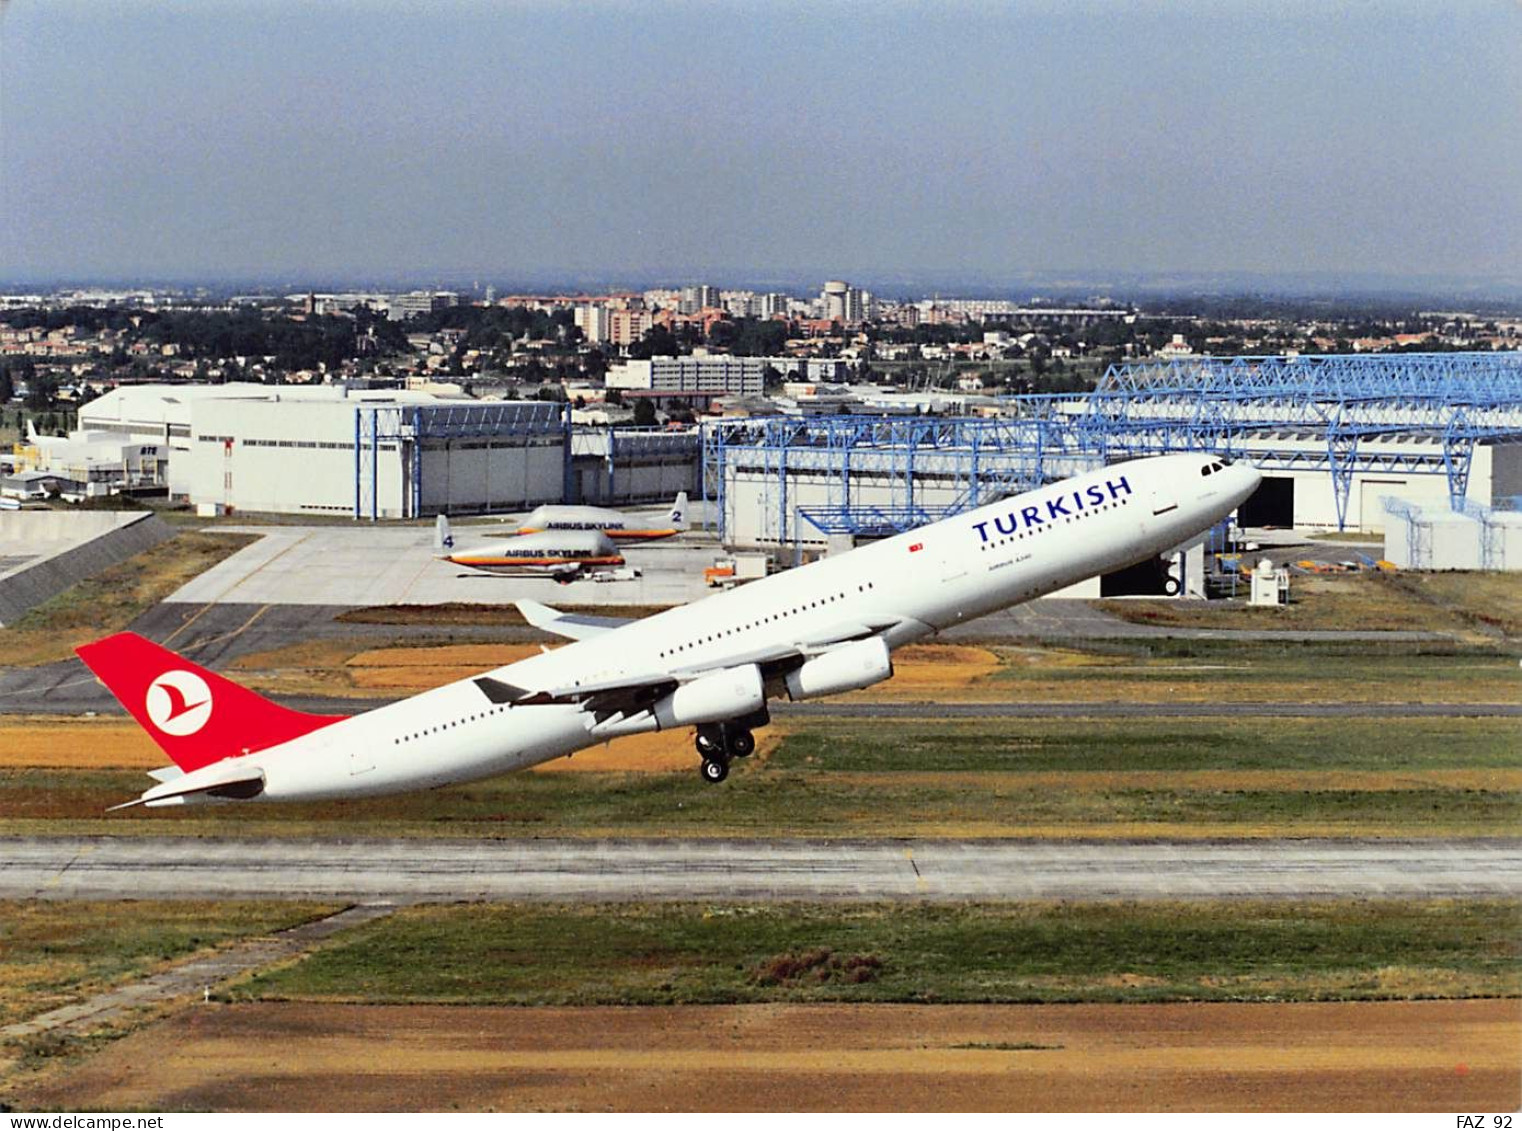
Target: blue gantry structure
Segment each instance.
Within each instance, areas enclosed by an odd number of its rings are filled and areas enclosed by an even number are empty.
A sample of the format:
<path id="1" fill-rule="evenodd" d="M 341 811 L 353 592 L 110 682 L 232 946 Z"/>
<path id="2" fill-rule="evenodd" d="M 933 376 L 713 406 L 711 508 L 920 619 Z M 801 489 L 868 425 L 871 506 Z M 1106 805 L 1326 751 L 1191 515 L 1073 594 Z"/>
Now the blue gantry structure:
<path id="1" fill-rule="evenodd" d="M 1331 479 L 1339 528 L 1344 525 L 1353 477 L 1360 473 L 1444 474 L 1453 505 L 1463 505 L 1476 444 L 1522 438 L 1522 354 L 1511 352 L 1191 358 L 1112 365 L 1091 395 L 1005 397 L 995 418 L 864 416 L 778 417 L 719 422 L 704 428 L 703 494 L 717 505 L 721 535 L 734 528 L 734 476 L 761 484 L 746 500 L 776 512 L 767 524 L 779 542 L 797 538 L 805 522 L 814 533 L 876 536 L 910 528 L 1088 467 L 1146 455 L 1193 451 L 1248 458 L 1267 472 L 1321 471 Z M 806 501 L 788 498 L 799 477 L 813 482 Z"/>

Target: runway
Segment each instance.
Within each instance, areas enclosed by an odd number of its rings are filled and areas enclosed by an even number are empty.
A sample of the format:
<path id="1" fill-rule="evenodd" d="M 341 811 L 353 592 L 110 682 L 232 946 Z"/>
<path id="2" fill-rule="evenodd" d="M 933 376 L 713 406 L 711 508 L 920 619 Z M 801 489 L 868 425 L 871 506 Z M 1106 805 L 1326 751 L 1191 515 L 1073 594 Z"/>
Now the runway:
<path id="1" fill-rule="evenodd" d="M 723 900 L 764 901 L 1215 899 L 1513 897 L 1522 892 L 1522 840 L 1398 841 L 1263 840 L 1222 843 L 903 840 L 402 840 L 314 841 L 102 837 L 0 839 L 0 899 L 341 899 L 370 902 Z"/>

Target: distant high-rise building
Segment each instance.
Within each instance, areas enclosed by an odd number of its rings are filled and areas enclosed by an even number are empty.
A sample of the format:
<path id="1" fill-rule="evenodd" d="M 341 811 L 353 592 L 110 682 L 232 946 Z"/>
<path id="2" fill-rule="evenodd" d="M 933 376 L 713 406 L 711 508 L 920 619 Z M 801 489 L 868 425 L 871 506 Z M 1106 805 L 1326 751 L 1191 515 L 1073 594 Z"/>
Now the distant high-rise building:
<path id="1" fill-rule="evenodd" d="M 821 299 L 821 317 L 844 324 L 847 320 L 847 297 L 850 289 L 848 283 L 836 279 L 824 283 Z"/>
<path id="2" fill-rule="evenodd" d="M 680 313 L 691 314 L 703 309 L 721 307 L 721 297 L 719 288 L 705 284 L 697 284 L 681 288 L 678 309 Z"/>
<path id="3" fill-rule="evenodd" d="M 790 309 L 790 298 L 787 294 L 779 292 L 772 292 L 761 296 L 761 316 L 768 318 L 779 316 L 788 316 Z"/>
<path id="4" fill-rule="evenodd" d="M 610 340 L 610 310 L 602 304 L 582 304 L 575 308 L 573 316 L 575 325 L 581 330 L 586 340 L 592 343 L 600 343 Z"/>

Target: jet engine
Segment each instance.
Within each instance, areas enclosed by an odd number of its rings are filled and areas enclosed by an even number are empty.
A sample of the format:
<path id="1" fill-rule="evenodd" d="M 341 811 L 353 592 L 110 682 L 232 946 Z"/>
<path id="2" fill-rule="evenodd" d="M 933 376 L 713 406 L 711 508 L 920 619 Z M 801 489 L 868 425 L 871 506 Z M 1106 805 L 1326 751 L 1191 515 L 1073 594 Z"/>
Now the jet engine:
<path id="1" fill-rule="evenodd" d="M 888 678 L 893 674 L 890 652 L 883 638 L 875 636 L 827 652 L 808 661 L 785 677 L 785 687 L 790 698 L 797 700 L 834 694 L 863 688 Z"/>
<path id="2" fill-rule="evenodd" d="M 758 665 L 750 664 L 722 670 L 687 683 L 654 704 L 651 711 L 660 729 L 735 719 L 751 714 L 765 706 L 765 696 L 762 677 Z"/>

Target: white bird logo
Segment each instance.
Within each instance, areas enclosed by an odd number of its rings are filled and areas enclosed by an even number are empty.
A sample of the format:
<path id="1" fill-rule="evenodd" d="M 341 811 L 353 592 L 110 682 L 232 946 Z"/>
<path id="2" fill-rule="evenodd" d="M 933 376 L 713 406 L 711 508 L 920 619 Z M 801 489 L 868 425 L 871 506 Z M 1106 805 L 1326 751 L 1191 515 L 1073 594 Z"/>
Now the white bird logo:
<path id="1" fill-rule="evenodd" d="M 212 709 L 212 697 L 209 687 L 201 677 L 189 671 L 172 670 L 159 675 L 146 691 L 145 708 L 151 723 L 161 732 L 176 737 L 185 737 L 196 733 L 208 722 Z"/>

